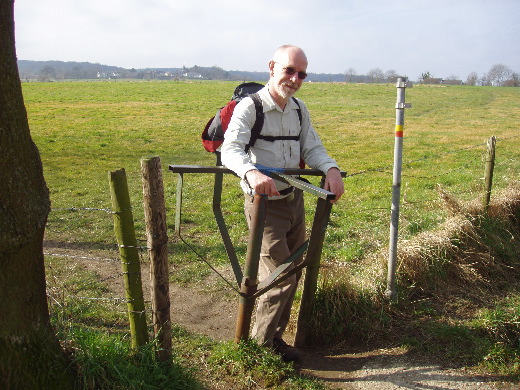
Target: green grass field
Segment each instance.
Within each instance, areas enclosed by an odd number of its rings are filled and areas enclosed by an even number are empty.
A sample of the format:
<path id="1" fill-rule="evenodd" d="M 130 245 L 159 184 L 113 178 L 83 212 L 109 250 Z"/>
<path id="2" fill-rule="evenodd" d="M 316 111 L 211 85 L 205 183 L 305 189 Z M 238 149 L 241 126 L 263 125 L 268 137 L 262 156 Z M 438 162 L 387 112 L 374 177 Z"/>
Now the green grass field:
<path id="1" fill-rule="evenodd" d="M 176 176 L 166 171 L 167 164 L 189 164 L 214 165 L 214 157 L 202 149 L 200 133 L 208 118 L 229 99 L 236 84 L 232 82 L 119 82 L 23 83 L 23 89 L 32 135 L 41 153 L 45 176 L 51 192 L 52 207 L 46 239 L 95 245 L 113 243 L 112 220 L 108 214 L 90 212 L 79 215 L 62 209 L 79 208 L 111 208 L 107 172 L 122 168 L 126 168 L 139 238 L 143 238 L 140 158 L 147 155 L 160 155 L 163 166 L 168 209 L 173 211 Z M 435 226 L 446 217 L 438 206 L 437 184 L 464 200 L 478 197 L 482 190 L 484 166 L 482 160 L 486 138 L 498 136 L 494 189 L 506 187 L 509 181 L 519 177 L 520 89 L 514 88 L 429 86 L 418 85 L 406 90 L 406 101 L 413 105 L 405 111 L 404 161 L 402 183 L 401 237 L 406 237 Z M 345 181 L 346 195 L 334 208 L 326 246 L 326 258 L 337 261 L 350 261 L 386 246 L 391 198 L 396 88 L 389 84 L 336 84 L 306 83 L 298 95 L 307 103 L 315 126 L 330 153 L 350 176 Z M 194 234 L 201 245 L 218 245 L 218 237 L 207 233 L 215 230 L 208 201 L 211 194 L 211 176 L 191 175 L 186 178 L 184 215 L 189 224 L 187 234 Z M 224 207 L 229 210 L 229 224 L 237 227 L 231 232 L 237 240 L 245 231 L 237 179 L 229 176 L 225 183 Z M 210 254 L 218 259 L 222 254 L 220 250 Z M 310 213 L 314 203 L 308 199 Z M 168 221 L 173 224 L 173 214 Z"/>
<path id="2" fill-rule="evenodd" d="M 389 329 L 404 331 L 399 342 L 412 348 L 429 348 L 427 355 L 441 355 L 450 346 L 448 359 L 471 364 L 482 362 L 491 366 L 489 370 L 519 377 L 520 349 L 518 342 L 518 294 L 512 284 L 472 320 L 459 323 L 445 312 L 445 307 L 428 300 L 402 301 L 397 307 L 379 303 L 381 291 L 353 291 L 352 276 L 371 279 L 366 261 L 376 254 L 385 254 L 389 233 L 395 118 L 396 86 L 388 84 L 348 84 L 306 83 L 298 94 L 308 105 L 314 125 L 330 153 L 347 173 L 344 198 L 334 205 L 324 247 L 323 260 L 324 265 L 347 265 L 354 274 L 338 273 L 337 269 L 324 267 L 319 286 L 317 319 L 323 335 L 337 334 L 340 329 L 354 338 L 361 334 L 369 337 Z M 174 222 L 176 176 L 167 170 L 167 165 L 214 165 L 215 158 L 201 147 L 200 134 L 208 119 L 230 98 L 237 82 L 144 82 L 97 82 L 23 83 L 23 90 L 32 136 L 39 149 L 52 202 L 45 238 L 52 245 L 83 250 L 105 249 L 116 250 L 107 172 L 126 168 L 138 240 L 145 238 L 140 169 L 140 158 L 157 154 L 162 160 L 169 228 Z M 520 88 L 509 88 L 417 85 L 406 90 L 406 99 L 413 107 L 406 110 L 399 239 L 412 239 L 441 225 L 450 216 L 439 195 L 439 186 L 460 202 L 483 197 L 483 186 L 485 142 L 491 136 L 497 137 L 493 195 L 520 180 Z M 211 210 L 212 176 L 185 175 L 182 234 L 198 252 L 220 267 L 228 262 Z M 93 301 L 65 307 L 69 312 L 57 322 L 80 324 L 103 332 L 106 327 L 120 327 L 125 318 L 112 307 Z M 224 182 L 223 207 L 232 239 L 241 258 L 245 257 L 247 232 L 242 210 L 242 197 L 237 178 L 227 175 Z M 210 349 L 215 359 L 228 359 L 229 368 L 244 365 L 240 375 L 247 376 L 258 361 L 240 360 L 258 352 L 254 348 L 240 357 L 218 356 L 227 347 L 207 340 L 190 339 L 179 329 L 177 338 L 183 359 L 202 361 Z M 192 284 L 204 279 L 211 271 L 170 231 L 170 261 L 176 264 L 173 282 Z M 53 281 L 70 273 L 77 279 L 60 281 L 64 287 L 95 295 L 105 285 L 94 275 L 66 265 L 52 270 Z M 90 348 L 105 348 L 118 340 L 100 340 L 84 345 L 82 330 L 74 340 L 86 354 Z M 491 232 L 485 239 L 496 242 L 494 234 L 509 235 L 508 227 L 484 220 L 481 227 Z M 412 279 L 401 296 L 408 297 L 418 291 Z M 310 224 L 315 201 L 307 195 L 306 207 Z M 313 383 L 282 388 L 322 388 Z M 465 306 L 464 298 L 459 298 L 449 306 Z M 435 280 L 443 280 L 445 269 L 440 268 Z M 271 373 L 273 361 L 261 367 Z M 505 257 L 514 258 L 505 244 Z M 88 356 L 82 368 L 93 363 Z M 440 262 L 450 263 L 442 253 Z M 258 360 L 270 359 L 260 353 Z M 211 375 L 221 375 L 217 368 Z"/>

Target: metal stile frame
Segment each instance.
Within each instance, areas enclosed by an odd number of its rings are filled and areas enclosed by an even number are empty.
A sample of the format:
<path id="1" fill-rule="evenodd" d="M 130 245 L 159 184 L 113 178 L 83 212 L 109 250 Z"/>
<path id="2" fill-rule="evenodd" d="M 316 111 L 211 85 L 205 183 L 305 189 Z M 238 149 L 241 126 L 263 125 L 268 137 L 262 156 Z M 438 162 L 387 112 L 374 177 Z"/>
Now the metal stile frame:
<path id="1" fill-rule="evenodd" d="M 220 157 L 217 153 L 217 166 L 177 165 L 169 165 L 169 170 L 178 175 L 176 203 L 175 231 L 180 237 L 182 199 L 183 175 L 187 173 L 208 174 L 215 174 L 212 208 L 225 248 L 233 270 L 239 290 L 240 298 L 235 337 L 237 343 L 248 338 L 253 308 L 256 298 L 268 291 L 287 278 L 307 267 L 301 305 L 296 334 L 297 344 L 303 345 L 305 341 L 305 329 L 311 314 L 318 276 L 324 237 L 332 206 L 331 200 L 335 199 L 335 194 L 296 178 L 292 175 L 322 176 L 321 186 L 323 187 L 324 175 L 321 171 L 312 169 L 271 169 L 263 167 L 258 168 L 266 175 L 289 184 L 317 197 L 317 202 L 311 234 L 308 240 L 266 279 L 258 283 L 257 277 L 261 243 L 265 219 L 265 211 L 268 206 L 267 196 L 256 195 L 254 200 L 255 210 L 249 236 L 245 266 L 242 271 L 224 219 L 221 207 L 221 198 L 223 178 L 223 174 L 234 174 L 232 171 L 220 165 Z M 285 272 L 295 259 L 302 255 L 307 250 L 307 256 L 300 264 L 296 264 L 292 270 Z M 342 177 L 346 176 L 346 172 L 341 172 Z"/>

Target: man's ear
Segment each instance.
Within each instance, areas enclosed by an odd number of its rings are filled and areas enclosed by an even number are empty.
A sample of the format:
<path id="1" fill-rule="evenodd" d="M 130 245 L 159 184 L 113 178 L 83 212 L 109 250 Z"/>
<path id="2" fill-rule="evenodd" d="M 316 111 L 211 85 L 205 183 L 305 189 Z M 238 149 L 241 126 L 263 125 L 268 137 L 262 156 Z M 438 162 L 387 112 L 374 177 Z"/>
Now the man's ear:
<path id="1" fill-rule="evenodd" d="M 269 65 L 269 67 L 270 75 L 272 76 L 274 71 L 275 61 L 271 60 L 268 65 Z"/>

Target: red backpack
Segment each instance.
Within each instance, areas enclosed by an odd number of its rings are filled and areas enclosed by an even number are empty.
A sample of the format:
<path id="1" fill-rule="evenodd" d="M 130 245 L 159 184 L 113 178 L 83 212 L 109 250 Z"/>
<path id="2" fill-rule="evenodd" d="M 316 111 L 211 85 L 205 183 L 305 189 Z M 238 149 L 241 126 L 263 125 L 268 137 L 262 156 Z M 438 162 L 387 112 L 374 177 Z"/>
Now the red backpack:
<path id="1" fill-rule="evenodd" d="M 219 109 L 215 115 L 207 123 L 201 136 L 202 144 L 207 151 L 215 153 L 224 141 L 224 134 L 227 129 L 235 107 L 239 101 L 246 97 L 256 93 L 265 86 L 255 82 L 247 82 L 237 86 L 231 99 L 225 106 Z M 254 99 L 257 117 L 252 130 L 252 134 L 259 133 L 263 125 L 263 112 L 262 105 L 258 106 L 258 101 Z"/>

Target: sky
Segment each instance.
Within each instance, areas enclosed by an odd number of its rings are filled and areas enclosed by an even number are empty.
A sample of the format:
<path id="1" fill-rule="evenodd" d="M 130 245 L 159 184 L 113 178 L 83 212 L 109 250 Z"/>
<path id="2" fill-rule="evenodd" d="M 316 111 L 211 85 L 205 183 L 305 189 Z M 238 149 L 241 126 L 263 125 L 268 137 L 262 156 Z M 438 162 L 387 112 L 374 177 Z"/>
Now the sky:
<path id="1" fill-rule="evenodd" d="M 15 0 L 15 29 L 18 60 L 51 60 L 89 62 L 131 68 L 167 68 L 187 66 L 218 66 L 226 70 L 264 71 L 276 48 L 284 44 L 293 44 L 305 49 L 309 63 L 307 71 L 314 73 L 345 73 L 350 68 L 360 75 L 378 67 L 384 72 L 392 70 L 413 80 L 428 71 L 432 77 L 466 79 L 470 72 L 476 72 L 481 78 L 494 64 L 503 64 L 520 74 L 520 0 L 228 0 Z"/>

